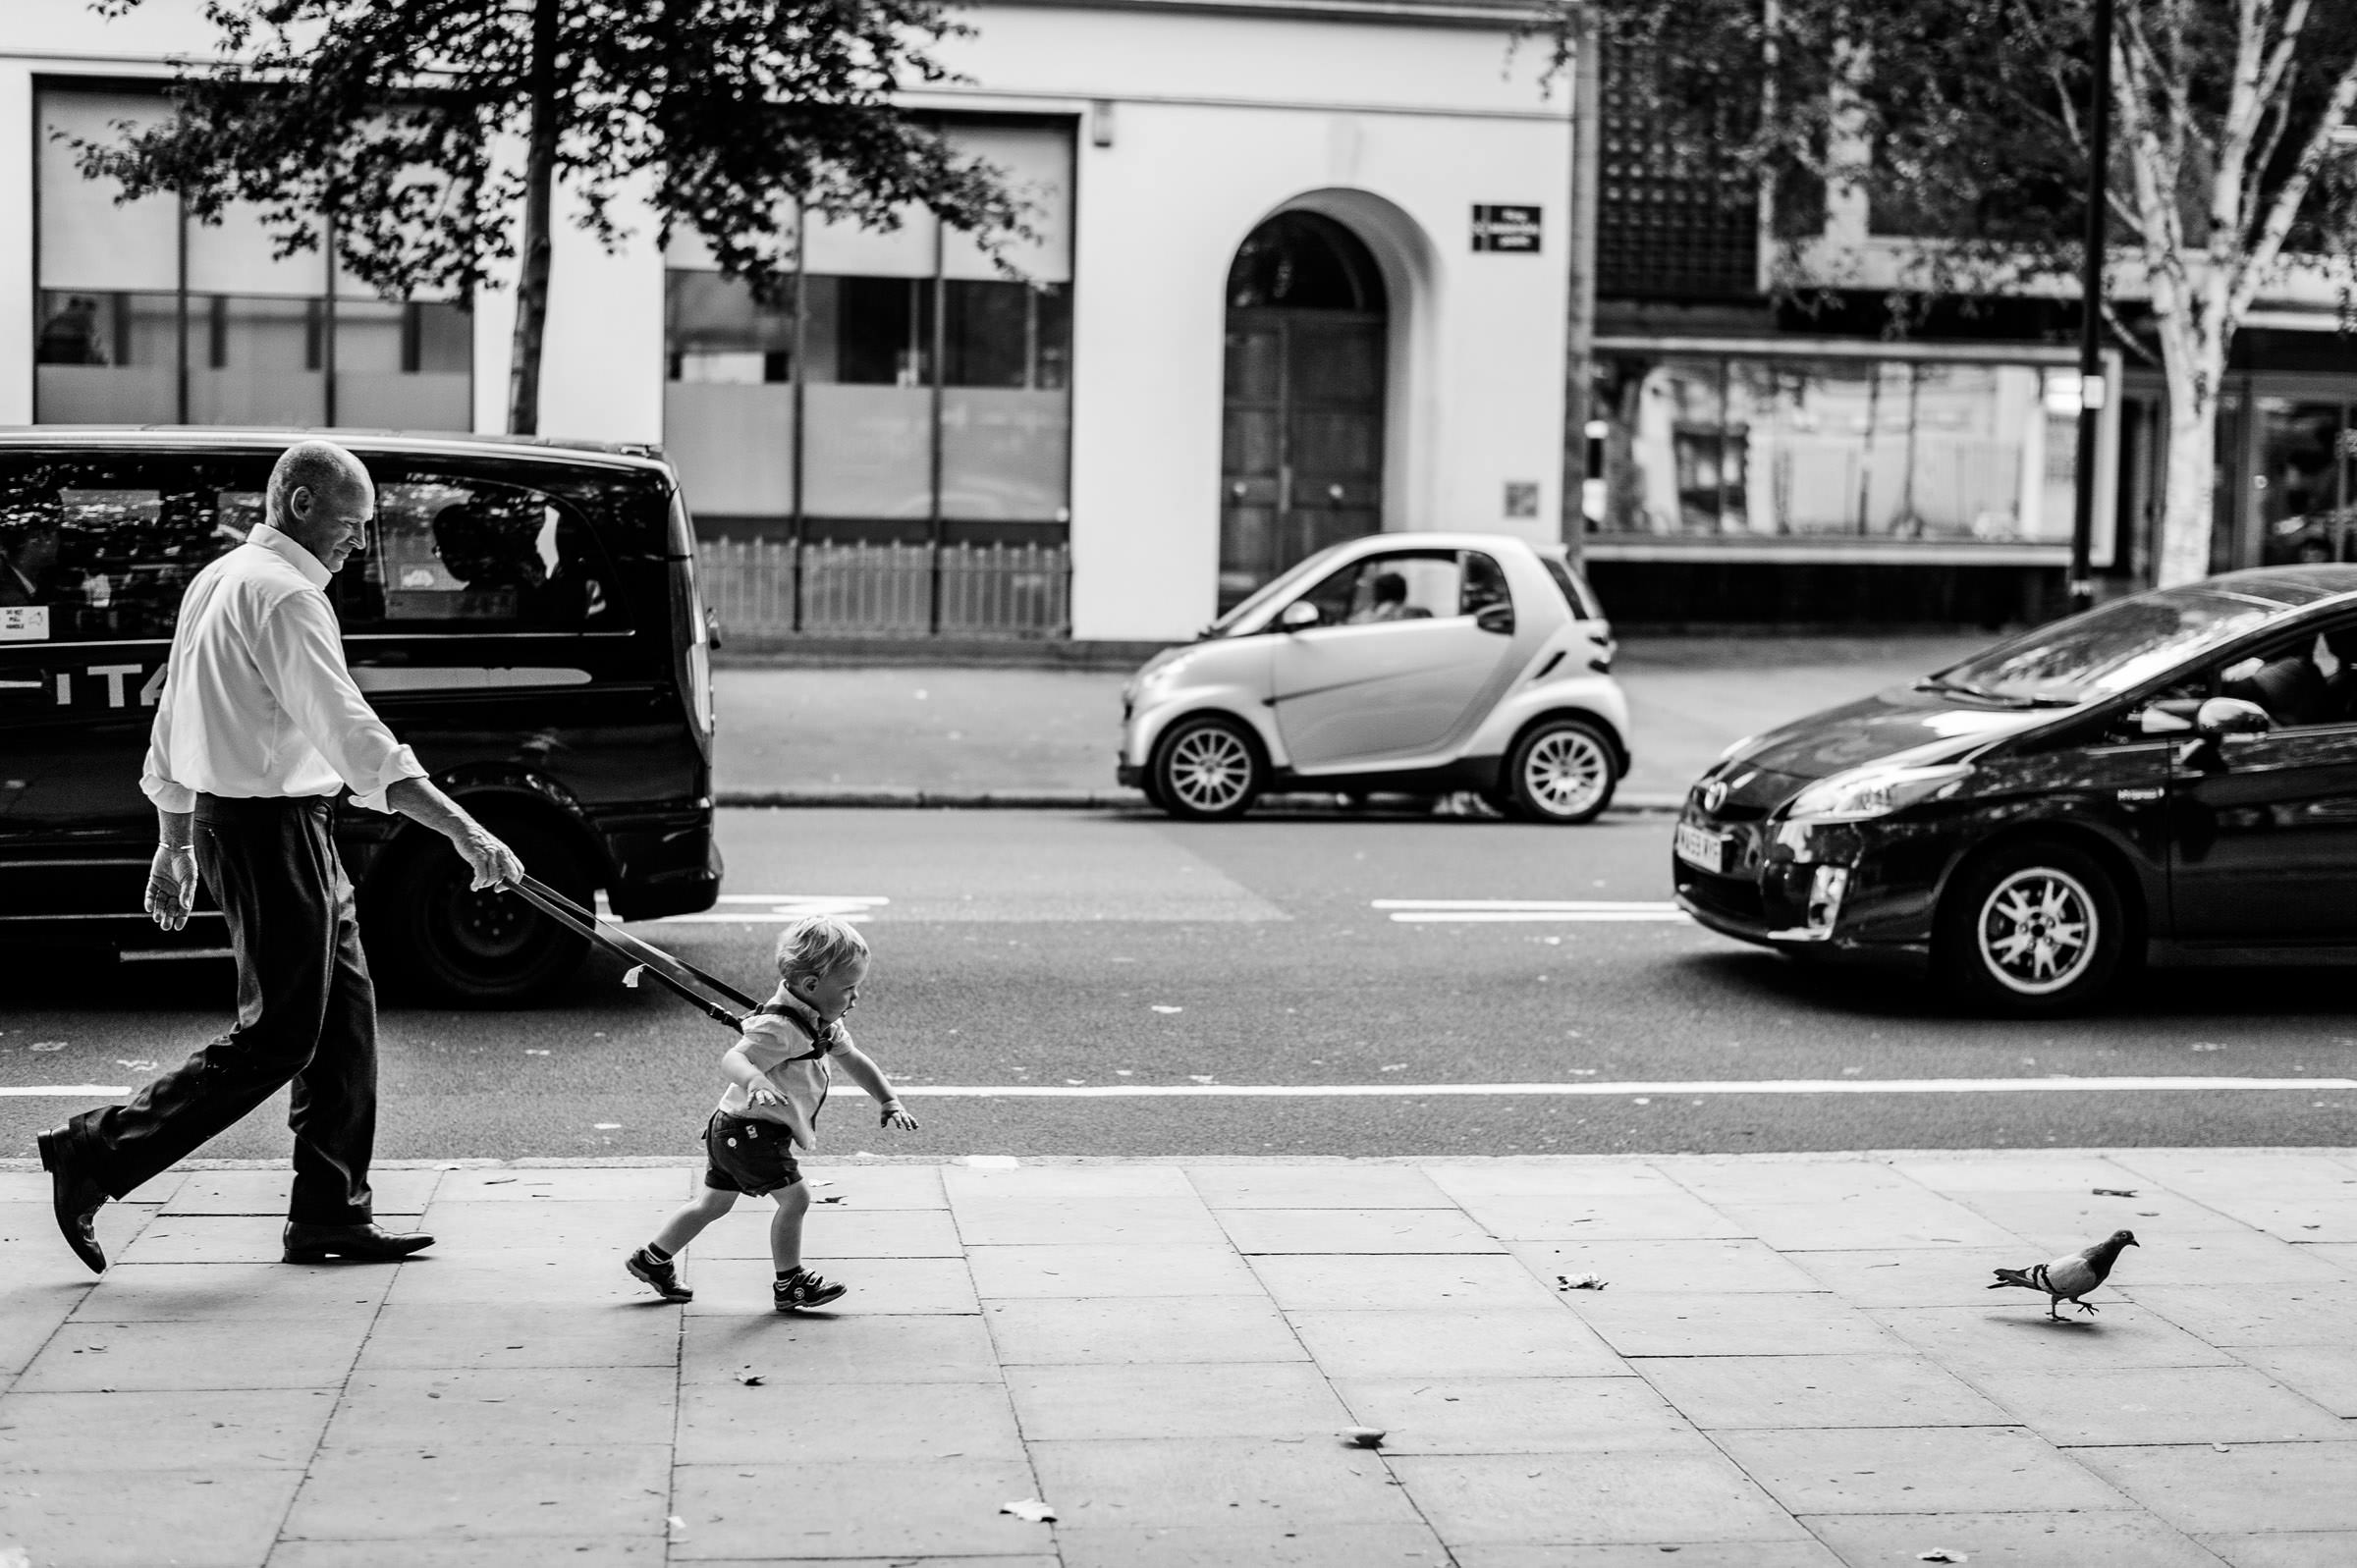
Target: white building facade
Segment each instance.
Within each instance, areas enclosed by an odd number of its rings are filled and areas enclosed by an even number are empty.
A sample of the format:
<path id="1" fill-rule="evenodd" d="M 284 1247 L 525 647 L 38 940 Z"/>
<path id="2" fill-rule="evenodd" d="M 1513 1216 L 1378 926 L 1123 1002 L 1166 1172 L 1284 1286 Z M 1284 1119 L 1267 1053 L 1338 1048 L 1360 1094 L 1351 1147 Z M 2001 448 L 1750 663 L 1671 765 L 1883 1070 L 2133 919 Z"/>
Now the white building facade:
<path id="1" fill-rule="evenodd" d="M 1553 539 L 1560 527 L 1568 113 L 1510 7 L 1451 0 L 1119 0 L 1110 4 L 983 4 L 947 57 L 968 81 L 909 100 L 1013 177 L 1039 237 L 1010 254 L 1023 282 L 919 213 L 889 234 L 809 227 L 791 297 L 766 303 L 716 274 L 692 243 L 659 248 L 649 220 L 615 253 L 560 221 L 539 412 L 543 435 L 664 445 L 718 560 L 772 573 L 739 612 L 770 632 L 1016 630 L 1112 642 L 1178 639 L 1308 549 L 1374 528 L 1486 528 Z M 250 213 L 214 228 L 184 221 L 169 197 L 123 206 L 79 174 L 62 140 L 156 113 L 172 56 L 210 51 L 196 0 L 154 0 L 123 22 L 99 20 L 79 0 L 16 0 L 0 23 L 0 423 L 159 422 L 504 428 L 512 297 L 382 302 L 311 253 L 276 261 Z M 919 591 L 874 597 L 898 568 Z"/>

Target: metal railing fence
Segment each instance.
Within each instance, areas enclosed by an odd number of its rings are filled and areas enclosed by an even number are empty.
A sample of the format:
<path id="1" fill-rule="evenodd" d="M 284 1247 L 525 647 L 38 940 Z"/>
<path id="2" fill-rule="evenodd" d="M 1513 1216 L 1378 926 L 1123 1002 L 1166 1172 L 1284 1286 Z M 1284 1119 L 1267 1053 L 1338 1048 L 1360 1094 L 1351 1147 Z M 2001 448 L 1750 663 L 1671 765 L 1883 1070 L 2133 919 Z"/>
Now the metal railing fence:
<path id="1" fill-rule="evenodd" d="M 896 543 L 722 538 L 699 541 L 698 568 L 703 594 L 725 637 L 755 641 L 800 636 L 920 637 L 937 634 L 966 637 L 1054 638 L 1069 633 L 1070 552 L 1068 543 Z"/>

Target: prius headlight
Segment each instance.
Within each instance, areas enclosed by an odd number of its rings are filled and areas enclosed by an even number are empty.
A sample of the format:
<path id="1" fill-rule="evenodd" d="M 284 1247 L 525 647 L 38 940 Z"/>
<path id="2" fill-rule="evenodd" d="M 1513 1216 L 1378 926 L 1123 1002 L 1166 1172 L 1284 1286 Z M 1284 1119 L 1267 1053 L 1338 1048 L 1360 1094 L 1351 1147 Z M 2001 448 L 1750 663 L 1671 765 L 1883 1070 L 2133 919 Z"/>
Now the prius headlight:
<path id="1" fill-rule="evenodd" d="M 1822 822 L 1855 821 L 1876 818 L 1927 799 L 1942 798 L 1952 793 L 1973 771 L 1967 763 L 1922 766 L 1870 765 L 1837 774 L 1808 785 L 1794 798 L 1787 812 L 1788 820 Z"/>

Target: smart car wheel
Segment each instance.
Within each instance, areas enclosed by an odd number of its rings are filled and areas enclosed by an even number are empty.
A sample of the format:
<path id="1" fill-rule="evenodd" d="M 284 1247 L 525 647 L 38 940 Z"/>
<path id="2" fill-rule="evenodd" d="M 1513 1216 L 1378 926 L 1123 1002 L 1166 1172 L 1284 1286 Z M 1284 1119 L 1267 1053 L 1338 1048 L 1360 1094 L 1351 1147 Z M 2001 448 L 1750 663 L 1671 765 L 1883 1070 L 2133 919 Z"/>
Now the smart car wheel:
<path id="1" fill-rule="evenodd" d="M 586 940 L 557 924 L 511 892 L 472 890 L 466 862 L 438 836 L 411 834 L 387 852 L 394 857 L 371 877 L 362 914 L 371 962 L 400 988 L 432 1002 L 461 1006 L 517 1006 L 540 1000 L 574 972 L 587 947 Z M 517 852 L 532 875 L 581 904 L 595 896 L 590 879 L 558 837 L 525 821 L 486 817 L 484 825 Z"/>
<path id="2" fill-rule="evenodd" d="M 1162 807 L 1173 816 L 1190 820 L 1223 820 L 1242 815 L 1264 788 L 1265 769 L 1256 743 L 1238 723 L 1222 717 L 1206 716 L 1181 721 L 1160 741 L 1151 772 Z"/>
<path id="3" fill-rule="evenodd" d="M 2112 880 L 2093 857 L 2065 843 L 2031 843 L 2003 847 L 1963 871 L 1943 900 L 1936 955 L 1946 981 L 1961 1000 L 1980 1009 L 2017 1015 L 2058 1014 L 2093 1001 L 2115 977 L 2125 946 L 2126 914 Z"/>
<path id="4" fill-rule="evenodd" d="M 1545 721 L 1524 734 L 1509 754 L 1498 798 L 1493 801 L 1508 814 L 1527 821 L 1573 826 L 1591 821 L 1609 805 L 1617 783 L 1616 750 L 1598 726 L 1581 719 L 1561 718 Z"/>

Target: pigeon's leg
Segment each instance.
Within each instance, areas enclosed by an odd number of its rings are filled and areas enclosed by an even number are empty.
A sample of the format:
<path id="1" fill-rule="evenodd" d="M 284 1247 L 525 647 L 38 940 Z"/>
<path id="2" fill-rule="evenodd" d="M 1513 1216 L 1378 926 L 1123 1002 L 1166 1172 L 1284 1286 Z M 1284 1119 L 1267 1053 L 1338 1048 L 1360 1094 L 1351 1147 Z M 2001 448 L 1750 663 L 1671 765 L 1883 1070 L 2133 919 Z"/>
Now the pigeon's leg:
<path id="1" fill-rule="evenodd" d="M 2050 1321 L 2062 1322 L 2059 1316 L 2058 1307 L 2062 1298 L 2056 1297 L 2050 1297 Z"/>
<path id="2" fill-rule="evenodd" d="M 2097 1314 L 2099 1309 L 2092 1305 L 2076 1298 L 2072 1298 L 2073 1304 L 2084 1314 L 2092 1316 Z"/>

